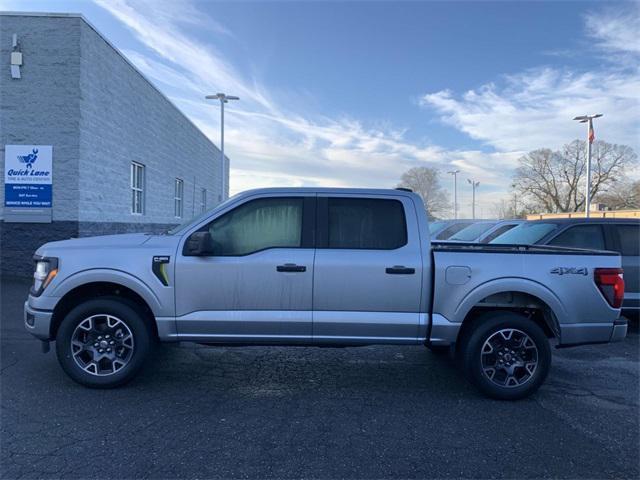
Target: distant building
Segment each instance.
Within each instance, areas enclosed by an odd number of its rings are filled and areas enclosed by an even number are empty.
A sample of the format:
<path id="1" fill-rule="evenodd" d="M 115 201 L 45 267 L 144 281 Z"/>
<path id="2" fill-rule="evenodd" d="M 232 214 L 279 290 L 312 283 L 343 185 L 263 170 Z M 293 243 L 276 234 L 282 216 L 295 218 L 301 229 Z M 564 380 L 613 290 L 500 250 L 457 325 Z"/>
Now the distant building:
<path id="1" fill-rule="evenodd" d="M 0 18 L 0 158 L 5 199 L 0 206 L 0 229 L 1 268 L 4 273 L 25 273 L 31 270 L 31 255 L 39 245 L 48 241 L 72 237 L 125 232 L 163 230 L 219 203 L 227 192 L 223 192 L 219 149 L 81 15 L 58 14 L 1 13 Z"/>
<path id="2" fill-rule="evenodd" d="M 601 210 L 595 209 L 596 205 L 594 205 L 590 211 L 590 218 L 636 218 L 640 219 L 640 210 Z M 528 214 L 526 217 L 527 220 L 538 220 L 562 218 L 585 218 L 585 211 L 579 212 L 555 213 Z"/>

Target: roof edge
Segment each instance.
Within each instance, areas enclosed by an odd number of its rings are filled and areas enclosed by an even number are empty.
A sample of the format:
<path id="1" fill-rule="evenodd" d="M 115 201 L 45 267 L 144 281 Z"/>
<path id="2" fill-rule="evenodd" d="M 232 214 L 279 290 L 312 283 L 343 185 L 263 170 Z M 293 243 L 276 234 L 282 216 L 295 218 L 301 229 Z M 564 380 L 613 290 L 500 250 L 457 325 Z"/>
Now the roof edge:
<path id="1" fill-rule="evenodd" d="M 208 141 L 212 144 L 215 149 L 220 153 L 220 148 L 170 99 L 142 72 L 104 35 L 81 13 L 49 12 L 31 12 L 9 11 L 0 11 L 0 16 L 16 16 L 39 17 L 74 18 L 78 18 L 82 20 L 110 47 L 139 75 L 175 109 Z M 225 153 L 225 157 L 228 161 L 229 158 Z"/>

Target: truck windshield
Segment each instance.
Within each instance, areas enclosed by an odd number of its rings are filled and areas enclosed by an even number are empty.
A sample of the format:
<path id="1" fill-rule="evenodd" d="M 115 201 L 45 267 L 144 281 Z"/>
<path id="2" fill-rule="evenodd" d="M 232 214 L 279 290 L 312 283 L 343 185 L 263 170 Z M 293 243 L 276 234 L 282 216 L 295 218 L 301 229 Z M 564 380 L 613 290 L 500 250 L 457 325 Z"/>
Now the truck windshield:
<path id="1" fill-rule="evenodd" d="M 467 241 L 471 241 L 475 240 L 482 234 L 491 228 L 496 224 L 490 222 L 488 223 L 479 223 L 473 224 L 461 230 L 454 235 L 449 238 L 449 240 Z"/>
<path id="2" fill-rule="evenodd" d="M 512 229 L 497 237 L 490 242 L 492 244 L 507 244 L 530 245 L 535 244 L 549 233 L 557 228 L 557 224 L 551 223 L 542 223 L 535 222 L 531 223 L 524 223 Z"/>
<path id="3" fill-rule="evenodd" d="M 436 222 L 431 222 L 429 225 L 429 230 L 431 234 L 439 230 L 446 225 L 447 222 L 441 221 L 434 221 Z"/>

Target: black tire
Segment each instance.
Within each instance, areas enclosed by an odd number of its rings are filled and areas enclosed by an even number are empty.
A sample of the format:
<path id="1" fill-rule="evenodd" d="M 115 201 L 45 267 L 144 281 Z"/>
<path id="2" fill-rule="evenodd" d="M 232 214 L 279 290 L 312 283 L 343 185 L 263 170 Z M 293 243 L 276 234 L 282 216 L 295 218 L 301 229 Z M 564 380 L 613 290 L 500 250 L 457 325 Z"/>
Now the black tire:
<path id="1" fill-rule="evenodd" d="M 494 399 L 507 400 L 516 400 L 529 396 L 537 390 L 547 377 L 551 363 L 551 351 L 549 342 L 542 328 L 533 321 L 517 313 L 497 311 L 484 314 L 476 319 L 463 339 L 460 351 L 460 359 L 466 377 L 486 395 Z M 523 346 L 518 350 L 512 345 L 523 339 L 525 335 L 531 341 L 526 341 L 527 347 Z M 495 360 L 496 366 L 493 370 L 493 381 L 490 377 L 492 368 L 491 364 Z M 509 368 L 504 363 L 507 356 L 510 362 Z M 532 364 L 534 356 L 537 362 L 534 370 Z M 510 330 L 512 339 L 505 339 L 504 335 L 509 335 Z M 483 355 L 484 342 L 489 342 Z M 510 383 L 510 386 L 499 384 L 504 382 Z M 510 352 L 516 351 L 515 358 Z M 533 369 L 531 374 L 528 369 Z"/>
<path id="2" fill-rule="evenodd" d="M 92 388 L 112 388 L 120 386 L 128 382 L 136 375 L 143 365 L 152 345 L 152 333 L 149 325 L 134 303 L 117 297 L 99 297 L 82 303 L 74 308 L 63 320 L 57 332 L 56 339 L 56 353 L 61 367 L 69 377 L 81 385 Z M 77 362 L 72 352 L 72 338 L 80 324 L 85 322 L 89 318 L 95 318 L 96 324 L 107 316 L 115 318 L 124 324 L 130 332 L 132 337 L 131 346 L 127 356 L 126 364 L 117 368 L 112 366 L 113 373 L 103 373 L 109 370 L 97 371 L 98 367 L 90 367 L 96 373 L 91 373 L 80 366 L 81 358 Z M 85 331 L 79 333 L 85 335 Z"/>

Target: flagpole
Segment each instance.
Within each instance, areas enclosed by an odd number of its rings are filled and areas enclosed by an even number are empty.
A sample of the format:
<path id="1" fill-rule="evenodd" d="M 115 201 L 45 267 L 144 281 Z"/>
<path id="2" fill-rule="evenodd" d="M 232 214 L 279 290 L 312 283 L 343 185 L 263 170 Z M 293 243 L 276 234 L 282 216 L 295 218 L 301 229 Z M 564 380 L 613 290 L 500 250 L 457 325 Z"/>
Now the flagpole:
<path id="1" fill-rule="evenodd" d="M 592 144 L 595 138 L 595 133 L 593 127 L 593 119 L 598 118 L 603 116 L 603 114 L 595 114 L 593 115 L 587 115 L 577 116 L 572 119 L 578 121 L 581 123 L 587 123 L 588 127 L 587 134 L 587 161 L 586 170 L 585 203 L 585 217 L 590 218 L 591 190 L 591 168 Z"/>
<path id="2" fill-rule="evenodd" d="M 586 205 L 585 206 L 585 217 L 590 218 L 591 190 L 591 163 L 592 151 L 593 131 L 593 127 L 592 118 L 589 118 L 588 123 L 587 155 L 586 177 L 585 198 Z"/>

